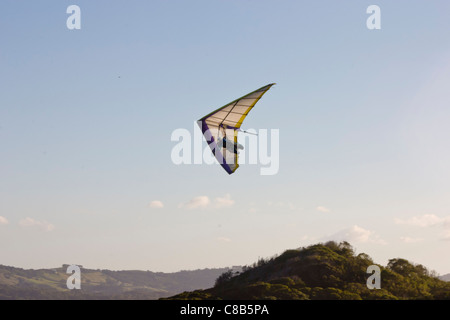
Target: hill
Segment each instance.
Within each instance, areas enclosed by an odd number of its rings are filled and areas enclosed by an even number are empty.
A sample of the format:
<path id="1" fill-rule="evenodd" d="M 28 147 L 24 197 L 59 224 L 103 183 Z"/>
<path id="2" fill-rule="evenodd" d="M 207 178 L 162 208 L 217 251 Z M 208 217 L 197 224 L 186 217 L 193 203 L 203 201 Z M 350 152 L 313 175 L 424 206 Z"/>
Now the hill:
<path id="1" fill-rule="evenodd" d="M 70 275 L 66 273 L 67 265 L 63 265 L 62 268 L 30 270 L 0 265 L 0 299 L 130 299 L 156 299 L 171 296 L 180 292 L 211 287 L 219 276 L 230 268 L 207 269 L 169 273 L 142 271 L 120 271 L 81 269 L 81 290 L 71 290 L 67 289 L 66 281 Z"/>
<path id="2" fill-rule="evenodd" d="M 368 255 L 363 253 L 356 255 L 352 247 L 346 242 L 338 244 L 334 241 L 293 250 L 288 250 L 276 257 L 268 259 L 261 259 L 250 267 L 244 267 L 242 273 L 227 271 L 218 278 L 214 287 L 208 289 L 181 293 L 168 299 L 213 299 L 236 300 L 273 299 L 290 300 L 294 299 L 305 300 L 332 300 L 415 299 L 450 299 L 450 284 L 439 279 L 420 264 L 413 264 L 406 260 L 399 258 L 391 259 L 386 267 L 380 266 L 381 289 L 368 289 L 367 282 L 370 275 L 366 269 L 375 263 Z"/>

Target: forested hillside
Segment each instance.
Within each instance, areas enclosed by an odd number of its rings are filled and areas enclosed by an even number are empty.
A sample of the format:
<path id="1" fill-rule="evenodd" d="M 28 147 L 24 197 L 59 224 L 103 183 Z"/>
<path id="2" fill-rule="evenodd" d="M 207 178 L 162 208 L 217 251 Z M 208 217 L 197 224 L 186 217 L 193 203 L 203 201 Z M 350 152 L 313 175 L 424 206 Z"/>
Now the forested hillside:
<path id="1" fill-rule="evenodd" d="M 440 280 L 435 274 L 419 264 L 414 264 L 404 259 L 396 258 L 390 260 L 387 266 L 380 266 L 380 289 L 368 289 L 366 280 L 372 275 L 367 273 L 367 268 L 375 263 L 368 255 L 363 253 L 356 255 L 352 247 L 346 242 L 338 244 L 335 241 L 294 250 L 288 250 L 276 257 L 268 259 L 262 259 L 253 265 L 244 268 L 242 273 L 225 272 L 217 279 L 215 286 L 209 289 L 183 293 L 175 296 L 170 299 L 298 299 L 302 300 L 343 299 L 347 300 L 372 299 L 450 299 L 450 283 Z"/>

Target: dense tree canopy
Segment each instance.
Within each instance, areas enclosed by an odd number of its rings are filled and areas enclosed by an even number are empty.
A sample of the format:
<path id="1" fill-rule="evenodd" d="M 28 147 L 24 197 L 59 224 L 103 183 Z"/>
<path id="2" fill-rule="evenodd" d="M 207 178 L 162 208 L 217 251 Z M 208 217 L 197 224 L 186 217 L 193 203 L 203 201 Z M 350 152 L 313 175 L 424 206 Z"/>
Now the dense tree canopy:
<path id="1" fill-rule="evenodd" d="M 295 250 L 288 250 L 276 257 L 268 259 L 260 259 L 254 265 L 244 267 L 242 273 L 233 273 L 228 271 L 218 278 L 214 287 L 209 289 L 181 293 L 171 299 L 280 299 L 284 300 L 299 299 L 325 300 L 330 299 L 336 300 L 387 299 L 450 299 L 450 284 L 439 279 L 422 265 L 415 265 L 404 259 L 391 259 L 386 267 L 379 266 L 381 270 L 381 289 L 369 289 L 366 284 L 369 276 L 366 269 L 375 263 L 368 255 L 363 253 L 356 255 L 350 244 L 346 242 L 338 243 L 332 241 Z"/>

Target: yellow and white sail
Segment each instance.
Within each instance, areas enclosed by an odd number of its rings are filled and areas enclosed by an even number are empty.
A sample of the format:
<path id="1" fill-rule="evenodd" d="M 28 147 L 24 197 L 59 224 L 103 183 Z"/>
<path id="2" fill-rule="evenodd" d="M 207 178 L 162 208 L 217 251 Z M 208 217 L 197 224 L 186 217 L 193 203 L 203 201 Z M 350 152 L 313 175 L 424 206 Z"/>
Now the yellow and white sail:
<path id="1" fill-rule="evenodd" d="M 275 83 L 272 83 L 256 90 L 244 96 L 233 101 L 201 118 L 198 123 L 213 153 L 218 161 L 226 171 L 230 174 L 234 173 L 239 166 L 238 161 L 238 150 L 237 135 L 244 120 L 248 114 L 259 100 Z"/>

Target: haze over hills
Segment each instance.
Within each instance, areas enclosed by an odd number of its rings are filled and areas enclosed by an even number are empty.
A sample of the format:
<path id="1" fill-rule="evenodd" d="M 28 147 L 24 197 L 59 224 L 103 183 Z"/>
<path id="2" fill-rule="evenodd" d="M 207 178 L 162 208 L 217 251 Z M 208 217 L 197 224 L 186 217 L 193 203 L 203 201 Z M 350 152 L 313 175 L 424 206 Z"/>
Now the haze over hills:
<path id="1" fill-rule="evenodd" d="M 450 282 L 450 273 L 443 275 L 438 278 L 444 281 Z"/>
<path id="2" fill-rule="evenodd" d="M 96 270 L 81 268 L 81 290 L 69 290 L 66 283 L 70 274 L 66 273 L 68 265 L 64 265 L 60 268 L 48 269 L 30 270 L 0 265 L 0 299 L 156 299 L 173 295 L 185 291 L 211 287 L 222 272 L 233 269 L 227 268 L 207 269 L 169 273 L 130 270 L 125 271 Z M 238 267 L 232 267 L 237 271 Z"/>
<path id="3" fill-rule="evenodd" d="M 428 300 L 437 299 L 450 299 L 450 283 L 439 279 L 435 273 L 427 270 L 423 265 L 411 263 L 403 258 L 390 259 L 387 267 L 379 266 L 379 287 L 370 289 L 368 285 L 370 276 L 374 275 L 373 270 L 368 273 L 368 268 L 376 263 L 365 253 L 356 255 L 352 247 L 346 242 L 338 243 L 331 241 L 324 244 L 311 245 L 309 247 L 286 251 L 280 255 L 269 259 L 261 259 L 251 267 L 244 267 L 242 274 L 228 271 L 220 276 L 213 287 L 209 289 L 183 293 L 168 299 L 229 300 L 263 300 L 267 299 L 284 300 L 368 300 L 381 299 L 385 300 L 424 299 Z M 371 285 L 377 282 L 374 278 L 370 278 Z"/>

